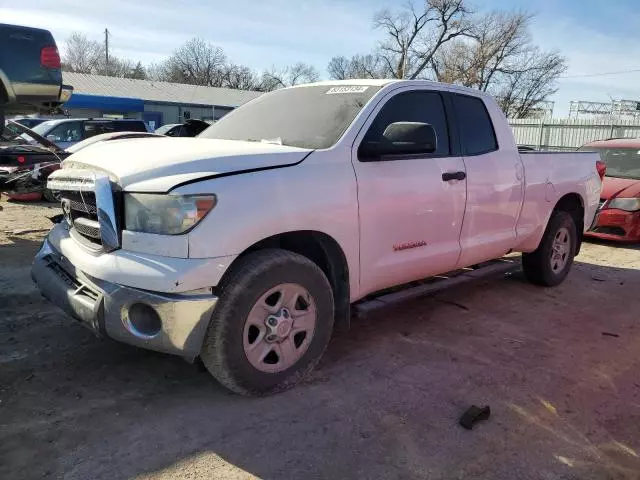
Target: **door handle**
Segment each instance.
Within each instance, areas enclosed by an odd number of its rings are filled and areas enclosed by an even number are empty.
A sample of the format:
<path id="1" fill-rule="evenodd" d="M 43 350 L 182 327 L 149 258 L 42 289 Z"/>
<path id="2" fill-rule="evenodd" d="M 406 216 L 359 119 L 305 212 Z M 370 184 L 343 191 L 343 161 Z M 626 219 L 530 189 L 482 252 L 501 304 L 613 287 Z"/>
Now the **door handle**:
<path id="1" fill-rule="evenodd" d="M 464 180 L 466 177 L 466 173 L 463 171 L 460 171 L 456 172 L 446 172 L 442 174 L 442 180 L 446 182 L 454 180 Z"/>

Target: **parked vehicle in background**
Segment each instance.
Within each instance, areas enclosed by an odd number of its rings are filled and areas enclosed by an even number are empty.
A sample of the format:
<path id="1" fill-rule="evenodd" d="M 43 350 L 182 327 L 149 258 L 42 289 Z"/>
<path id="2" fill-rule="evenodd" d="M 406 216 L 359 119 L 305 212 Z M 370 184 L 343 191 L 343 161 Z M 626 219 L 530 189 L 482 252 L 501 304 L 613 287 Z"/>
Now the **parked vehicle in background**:
<path id="1" fill-rule="evenodd" d="M 77 143 L 66 149 L 62 149 L 55 144 L 24 126 L 14 121 L 9 121 L 4 131 L 0 136 L 0 192 L 5 194 L 10 200 L 29 201 L 38 201 L 43 198 L 48 201 L 55 202 L 59 201 L 52 192 L 46 189 L 46 182 L 49 175 L 60 167 L 60 163 L 71 154 L 96 143 L 127 138 L 139 138 L 145 136 L 157 136 L 152 133 L 144 132 L 114 132 L 97 135 Z"/>
<path id="2" fill-rule="evenodd" d="M 195 137 L 211 125 L 210 123 L 202 120 L 188 120 L 182 124 L 172 124 L 164 125 L 155 130 L 154 133 L 160 134 L 173 137 Z"/>
<path id="3" fill-rule="evenodd" d="M 49 175 L 60 167 L 60 163 L 70 154 L 53 143 L 35 133 L 23 125 L 10 120 L 0 136 L 0 191 L 13 200 L 30 201 L 37 201 L 43 197 L 47 200 L 53 202 L 58 201 L 51 192 L 46 190 L 46 181 Z"/>
<path id="4" fill-rule="evenodd" d="M 43 118 L 21 117 L 23 118 L 14 118 L 13 121 L 31 129 L 39 124 L 44 122 L 48 120 L 45 118 Z"/>
<path id="5" fill-rule="evenodd" d="M 119 140 L 84 149 L 70 156 L 49 179 L 47 187 L 59 193 L 67 219 L 53 228 L 35 259 L 31 274 L 44 296 L 96 332 L 133 345 L 182 356 L 190 361 L 200 357 L 208 370 L 226 387 L 243 394 L 263 394 L 292 385 L 318 363 L 336 326 L 347 327 L 352 303 L 374 298 L 380 291 L 494 259 L 513 251 L 522 252 L 525 277 L 535 284 L 554 287 L 565 279 L 598 207 L 601 184 L 596 153 L 519 153 L 510 128 L 496 101 L 482 91 L 424 81 L 353 80 L 311 84 L 269 92 L 233 111 L 196 138 L 158 138 Z"/>
<path id="6" fill-rule="evenodd" d="M 40 109 L 55 107 L 69 99 L 73 87 L 66 86 L 63 88 L 60 58 L 56 44 L 50 32 L 46 30 L 21 26 L 4 24 L 0 24 L 0 133 L 4 127 L 5 114 L 20 114 L 36 112 Z"/>
<path id="7" fill-rule="evenodd" d="M 62 148 L 67 148 L 85 139 L 105 133 L 116 132 L 148 132 L 146 124 L 141 120 L 117 119 L 85 119 L 79 118 L 73 119 L 65 118 L 45 121 L 32 128 L 34 132 L 46 138 Z"/>
<path id="8" fill-rule="evenodd" d="M 166 124 L 159 127 L 154 130 L 154 133 L 161 135 L 174 136 L 176 136 L 168 134 L 179 130 L 182 126 L 182 124 Z"/>
<path id="9" fill-rule="evenodd" d="M 594 229 L 588 232 L 589 236 L 607 240 L 626 242 L 640 242 L 640 139 L 611 139 L 589 143 L 579 149 L 581 151 L 597 151 L 602 161 L 606 164 L 606 174 L 604 178 L 599 211 Z"/>

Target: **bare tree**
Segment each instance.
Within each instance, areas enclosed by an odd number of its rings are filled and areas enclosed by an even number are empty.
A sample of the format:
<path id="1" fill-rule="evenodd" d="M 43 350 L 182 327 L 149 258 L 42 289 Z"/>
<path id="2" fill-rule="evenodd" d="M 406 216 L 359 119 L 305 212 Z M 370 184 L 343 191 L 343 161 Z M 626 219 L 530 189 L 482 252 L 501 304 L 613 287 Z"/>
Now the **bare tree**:
<path id="1" fill-rule="evenodd" d="M 520 117 L 528 115 L 536 105 L 556 92 L 555 81 L 567 68 L 566 59 L 555 51 L 543 52 L 533 45 L 529 32 L 529 25 L 533 16 L 520 12 L 514 13 L 492 13 L 476 19 L 469 37 L 452 43 L 439 51 L 431 60 L 431 66 L 437 81 L 459 84 L 489 92 L 496 96 L 506 114 L 510 116 Z"/>
<path id="2" fill-rule="evenodd" d="M 97 73 L 104 64 L 105 56 L 104 44 L 93 40 L 89 40 L 86 35 L 80 32 L 73 32 L 65 42 L 62 58 L 62 64 L 63 70 L 81 73 Z"/>
<path id="3" fill-rule="evenodd" d="M 414 2 L 408 3 L 398 11 L 383 10 L 375 14 L 373 22 L 374 28 L 383 31 L 383 39 L 371 54 L 353 56 L 350 60 L 340 56 L 332 58 L 328 66 L 329 75 L 333 78 L 416 78 L 429 76 L 433 57 L 445 46 L 454 39 L 468 35 L 471 30 L 471 11 L 465 0 L 423 0 L 418 8 Z"/>
<path id="4" fill-rule="evenodd" d="M 260 78 L 249 68 L 242 65 L 230 64 L 225 66 L 225 71 L 223 83 L 224 87 L 228 88 L 246 90 L 257 90 L 260 86 Z"/>
<path id="5" fill-rule="evenodd" d="M 466 35 L 471 31 L 471 24 L 469 18 L 471 12 L 465 0 L 425 0 L 418 9 L 414 2 L 409 2 L 403 9 L 396 13 L 386 10 L 377 13 L 374 19 L 374 27 L 384 32 L 384 38 L 378 48 L 377 54 L 384 63 L 387 75 L 396 78 L 418 78 L 430 64 L 433 57 L 442 47 L 455 38 Z"/>
<path id="6" fill-rule="evenodd" d="M 146 70 L 145 69 L 140 61 L 138 61 L 138 62 L 132 70 L 131 73 L 130 78 L 143 80 L 147 78 Z"/>
<path id="7" fill-rule="evenodd" d="M 542 102 L 556 91 L 556 80 L 567 68 L 566 59 L 556 51 L 544 52 L 533 44 L 529 29 L 533 16 L 524 12 L 495 12 L 483 15 L 473 15 L 463 0 L 425 0 L 419 10 L 412 2 L 395 14 L 387 10 L 378 13 L 374 19 L 374 27 L 384 32 L 384 38 L 372 54 L 332 58 L 327 68 L 331 78 L 339 79 L 354 78 L 427 78 L 466 86 L 489 92 L 496 97 L 507 115 L 518 117 L 527 116 Z"/>
<path id="8" fill-rule="evenodd" d="M 567 60 L 556 51 L 546 52 L 540 51 L 537 47 L 528 50 L 519 59 L 520 68 L 516 69 L 504 78 L 501 83 L 497 84 L 493 92 L 506 115 L 511 118 L 524 118 L 530 115 L 536 108 L 540 102 L 544 101 L 557 91 L 556 81 L 567 69 Z"/>
<path id="9" fill-rule="evenodd" d="M 300 62 L 280 70 L 273 68 L 270 70 L 263 72 L 260 84 L 257 88 L 262 91 L 270 91 L 281 88 L 298 85 L 304 83 L 314 82 L 318 80 L 320 76 L 316 68 L 311 65 Z"/>
<path id="10" fill-rule="evenodd" d="M 103 58 L 96 72 L 97 74 L 114 77 L 127 78 L 134 78 L 134 72 L 136 68 L 136 64 L 132 61 L 128 59 L 124 59 L 110 55 L 109 59 L 108 68 Z"/>
<path id="11" fill-rule="evenodd" d="M 389 76 L 388 71 L 381 56 L 374 54 L 356 55 L 349 59 L 345 57 L 333 57 L 330 61 L 327 69 L 331 78 L 339 80 L 358 78 L 384 78 Z"/>
<path id="12" fill-rule="evenodd" d="M 65 42 L 62 58 L 62 67 L 64 71 L 112 76 L 112 77 L 135 78 L 142 79 L 146 77 L 145 69 L 140 62 L 136 64 L 131 60 L 110 55 L 108 66 L 106 64 L 105 45 L 97 41 L 88 39 L 85 34 L 78 32 L 74 32 Z"/>
<path id="13" fill-rule="evenodd" d="M 338 80 L 342 80 L 351 78 L 351 61 L 343 56 L 336 56 L 331 59 L 327 67 L 330 78 Z"/>
<path id="14" fill-rule="evenodd" d="M 218 87 L 223 85 L 225 73 L 226 56 L 221 49 L 199 38 L 193 38 L 174 51 L 172 55 L 163 63 L 153 67 L 153 76 L 160 80 L 179 83 Z"/>
<path id="15" fill-rule="evenodd" d="M 453 42 L 443 48 L 432 57 L 431 62 L 435 77 L 439 81 L 451 83 L 456 83 L 486 91 L 492 83 L 496 75 L 508 73 L 511 69 L 509 63 L 529 47 L 532 41 L 528 32 L 528 25 L 532 17 L 525 13 L 507 13 L 495 12 L 476 19 L 474 25 L 467 38 Z"/>

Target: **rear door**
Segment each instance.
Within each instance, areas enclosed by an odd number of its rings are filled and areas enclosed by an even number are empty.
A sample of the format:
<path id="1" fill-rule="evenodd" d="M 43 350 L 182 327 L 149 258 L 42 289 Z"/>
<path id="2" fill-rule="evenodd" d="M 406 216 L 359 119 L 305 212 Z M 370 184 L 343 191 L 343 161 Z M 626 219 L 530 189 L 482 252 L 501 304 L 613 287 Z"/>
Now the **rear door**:
<path id="1" fill-rule="evenodd" d="M 522 162 L 518 153 L 507 148 L 500 149 L 492 119 L 486 104 L 481 97 L 457 94 L 451 94 L 452 101 L 458 126 L 461 148 L 467 175 L 467 202 L 460 240 L 462 250 L 457 267 L 464 267 L 502 256 L 508 252 L 515 244 L 517 219 L 521 208 L 524 192 L 524 179 Z M 496 105 L 492 105 L 494 113 L 498 113 Z"/>
<path id="2" fill-rule="evenodd" d="M 464 178 L 464 164 L 452 139 L 443 96 L 438 91 L 405 89 L 390 94 L 376 108 L 357 137 L 352 150 L 352 161 L 357 179 L 360 228 L 360 273 L 361 293 L 365 294 L 454 269 L 460 253 L 459 239 L 465 207 L 466 185 Z M 436 153 L 385 157 L 378 161 L 368 161 L 359 154 L 358 149 L 363 140 L 384 141 L 381 137 L 388 125 L 395 122 L 415 122 L 428 123 L 434 127 L 437 138 Z M 458 172 L 457 179 L 446 180 L 447 175 Z"/>

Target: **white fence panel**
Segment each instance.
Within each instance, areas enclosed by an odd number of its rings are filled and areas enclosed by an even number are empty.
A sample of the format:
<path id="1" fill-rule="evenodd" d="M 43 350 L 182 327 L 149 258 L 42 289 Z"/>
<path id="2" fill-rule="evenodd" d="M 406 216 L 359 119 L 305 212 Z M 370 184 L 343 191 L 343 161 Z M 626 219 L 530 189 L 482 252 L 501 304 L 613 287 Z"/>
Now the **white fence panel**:
<path id="1" fill-rule="evenodd" d="M 509 122 L 512 128 L 517 144 L 530 146 L 540 150 L 560 150 L 575 149 L 591 141 L 612 138 L 640 138 L 640 120 L 622 120 L 618 119 L 608 120 L 588 120 L 566 119 L 539 120 L 527 119 L 510 119 Z"/>

